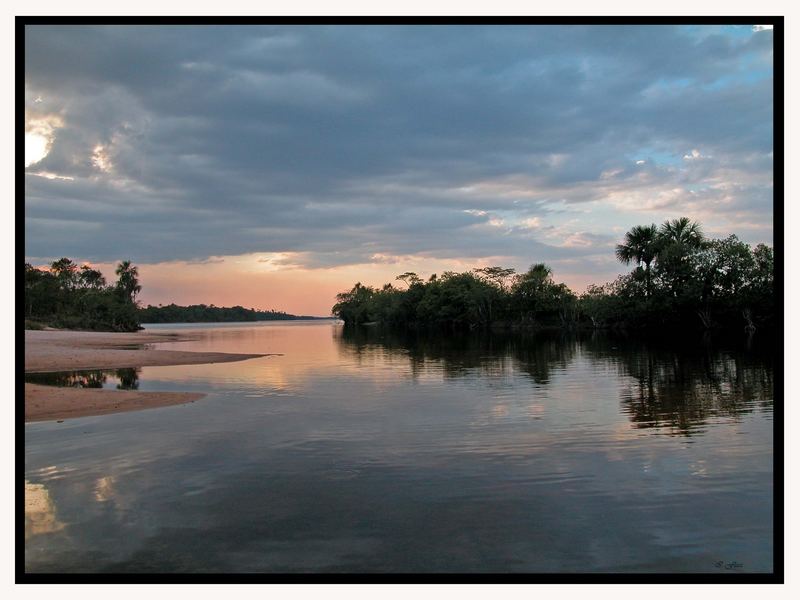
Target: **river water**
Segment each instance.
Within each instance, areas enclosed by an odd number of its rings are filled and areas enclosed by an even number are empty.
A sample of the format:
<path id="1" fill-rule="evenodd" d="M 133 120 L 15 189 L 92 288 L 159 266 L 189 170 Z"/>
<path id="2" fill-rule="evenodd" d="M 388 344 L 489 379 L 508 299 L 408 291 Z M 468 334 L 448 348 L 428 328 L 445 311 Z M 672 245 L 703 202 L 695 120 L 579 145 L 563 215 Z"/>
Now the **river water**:
<path id="1" fill-rule="evenodd" d="M 637 573 L 644 572 L 771 572 L 773 567 L 773 364 L 767 341 L 756 338 L 725 343 L 697 338 L 676 345 L 600 335 L 399 335 L 372 328 L 352 332 L 331 321 L 177 326 L 197 340 L 154 345 L 159 348 L 276 354 L 235 363 L 161 367 L 53 376 L 48 383 L 81 380 L 93 386 L 206 392 L 205 399 L 181 406 L 25 425 L 25 567 L 27 572 L 351 572 Z"/>

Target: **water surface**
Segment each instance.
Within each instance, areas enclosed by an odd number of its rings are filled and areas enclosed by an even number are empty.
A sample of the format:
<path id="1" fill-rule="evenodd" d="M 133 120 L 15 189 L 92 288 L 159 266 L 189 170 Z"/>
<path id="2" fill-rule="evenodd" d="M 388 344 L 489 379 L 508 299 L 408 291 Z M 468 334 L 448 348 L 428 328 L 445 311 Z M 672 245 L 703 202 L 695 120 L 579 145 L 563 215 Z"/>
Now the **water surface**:
<path id="1" fill-rule="evenodd" d="M 751 340 L 726 344 L 697 339 L 679 346 L 638 342 L 596 334 L 515 336 L 400 336 L 372 328 L 354 332 L 326 321 L 242 324 L 191 328 L 195 341 L 155 344 L 164 349 L 283 354 L 239 362 L 54 375 L 47 383 L 130 389 L 206 392 L 208 397 L 195 403 L 149 410 L 26 425 L 25 478 L 26 493 L 25 562 L 28 572 L 767 572 L 772 570 L 773 369 L 770 355 Z"/>

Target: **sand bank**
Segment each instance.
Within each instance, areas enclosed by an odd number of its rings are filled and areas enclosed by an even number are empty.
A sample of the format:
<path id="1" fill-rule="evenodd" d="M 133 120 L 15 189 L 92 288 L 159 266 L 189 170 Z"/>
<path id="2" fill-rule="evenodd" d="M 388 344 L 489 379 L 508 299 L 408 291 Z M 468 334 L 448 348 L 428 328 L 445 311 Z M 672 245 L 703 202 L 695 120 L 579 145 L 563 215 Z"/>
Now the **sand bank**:
<path id="1" fill-rule="evenodd" d="M 202 398 L 205 394 L 184 392 L 154 392 L 124 391 L 46 386 L 25 383 L 25 422 L 38 421 L 61 420 L 85 416 L 91 416 L 153 408 L 188 403 Z"/>
<path id="2" fill-rule="evenodd" d="M 190 335 L 171 333 L 109 333 L 66 331 L 25 331 L 25 372 L 36 372 L 89 369 L 130 368 L 149 366 L 200 364 L 237 361 L 264 356 L 266 354 L 243 354 L 143 349 L 136 346 L 161 342 L 181 341 L 195 339 Z"/>
<path id="3" fill-rule="evenodd" d="M 243 354 L 143 349 L 146 344 L 194 339 L 191 334 L 175 333 L 118 333 L 63 331 L 25 331 L 25 372 L 33 372 L 94 369 L 134 368 L 148 366 L 200 364 L 239 361 L 268 355 L 264 354 Z M 204 394 L 177 392 L 149 392 L 57 387 L 25 384 L 25 421 L 54 420 L 135 410 L 186 403 L 202 398 Z"/>

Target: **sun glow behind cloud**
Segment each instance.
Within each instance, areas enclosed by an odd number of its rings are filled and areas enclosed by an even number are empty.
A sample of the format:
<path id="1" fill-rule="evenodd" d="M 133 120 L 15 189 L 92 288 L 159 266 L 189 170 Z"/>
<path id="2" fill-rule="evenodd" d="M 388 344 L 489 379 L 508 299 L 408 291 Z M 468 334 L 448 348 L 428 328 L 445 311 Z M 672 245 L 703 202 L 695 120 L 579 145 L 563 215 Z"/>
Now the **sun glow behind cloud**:
<path id="1" fill-rule="evenodd" d="M 49 153 L 53 142 L 55 130 L 63 125 L 61 118 L 56 115 L 48 115 L 44 116 L 32 115 L 26 112 L 25 127 L 25 164 L 26 168 L 43 160 Z M 35 104 L 41 99 L 37 98 Z"/>
<path id="2" fill-rule="evenodd" d="M 48 149 L 48 139 L 40 134 L 34 133 L 25 133 L 25 166 L 27 167 L 40 161 L 47 155 Z"/>

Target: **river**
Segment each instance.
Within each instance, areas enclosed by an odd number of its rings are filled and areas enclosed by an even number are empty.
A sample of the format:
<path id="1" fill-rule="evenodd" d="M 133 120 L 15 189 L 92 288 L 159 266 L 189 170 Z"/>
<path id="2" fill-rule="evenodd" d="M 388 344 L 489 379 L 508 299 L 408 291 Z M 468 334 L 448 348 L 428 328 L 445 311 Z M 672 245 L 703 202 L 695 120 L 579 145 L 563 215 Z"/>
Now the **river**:
<path id="1" fill-rule="evenodd" d="M 373 327 L 353 332 L 332 321 L 180 326 L 197 340 L 158 344 L 157 348 L 275 354 L 236 363 L 142 368 L 89 374 L 97 386 L 205 392 L 205 399 L 181 406 L 25 425 L 25 567 L 28 572 L 133 572 L 340 573 L 397 572 L 590 573 L 772 572 L 773 561 L 773 362 L 767 341 L 693 339 L 679 343 L 648 343 L 599 333 L 515 335 L 397 335 Z"/>

